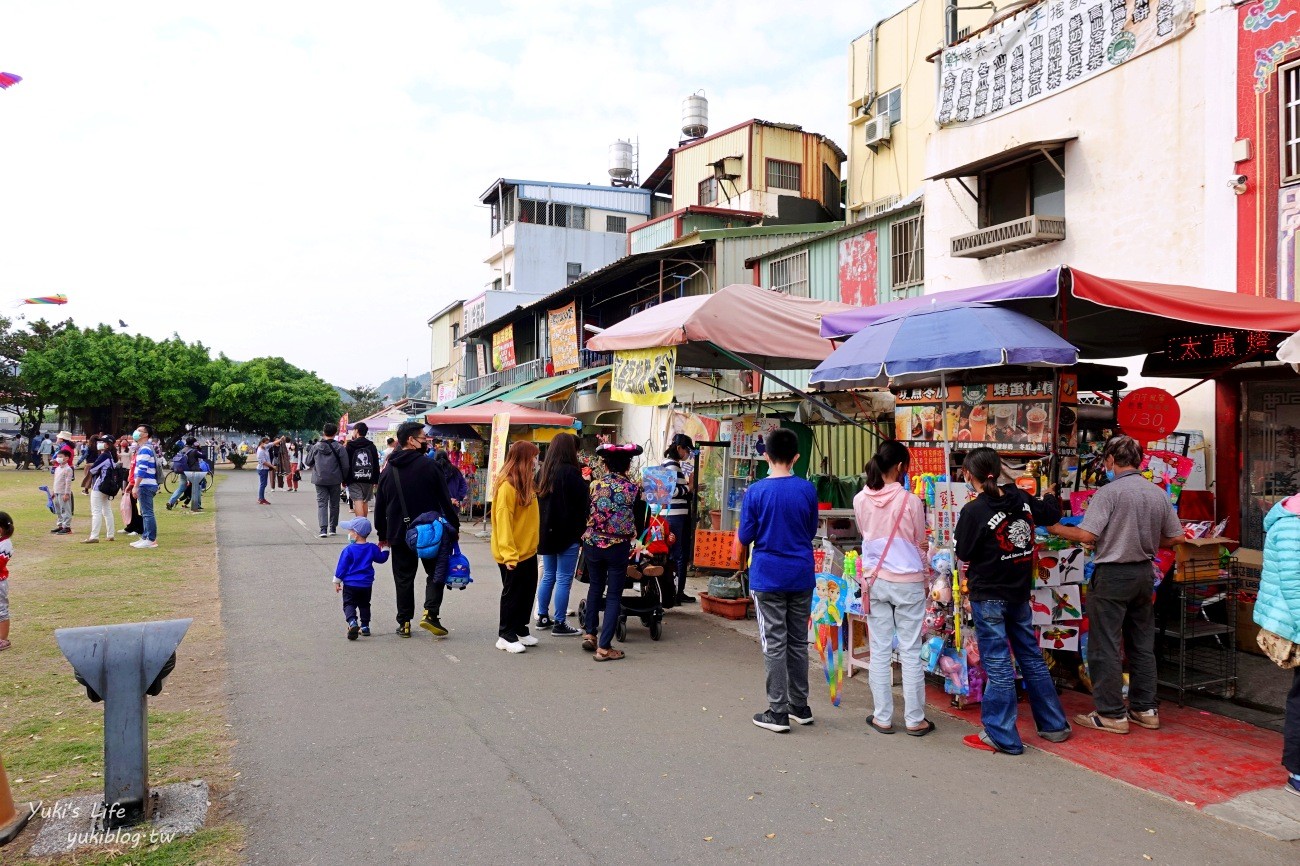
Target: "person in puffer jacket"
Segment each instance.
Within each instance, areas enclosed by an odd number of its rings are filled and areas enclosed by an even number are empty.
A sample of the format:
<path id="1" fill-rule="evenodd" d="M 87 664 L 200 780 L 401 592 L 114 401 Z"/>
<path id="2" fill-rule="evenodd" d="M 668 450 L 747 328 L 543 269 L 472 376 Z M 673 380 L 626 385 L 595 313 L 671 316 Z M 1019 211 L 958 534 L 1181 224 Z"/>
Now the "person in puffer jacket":
<path id="1" fill-rule="evenodd" d="M 1266 533 L 1261 580 L 1253 617 L 1260 627 L 1294 644 L 1300 644 L 1300 493 L 1274 505 L 1265 517 L 1264 526 Z M 1300 797 L 1300 667 L 1296 667 L 1286 703 L 1282 764 L 1290 775 L 1284 790 Z"/>

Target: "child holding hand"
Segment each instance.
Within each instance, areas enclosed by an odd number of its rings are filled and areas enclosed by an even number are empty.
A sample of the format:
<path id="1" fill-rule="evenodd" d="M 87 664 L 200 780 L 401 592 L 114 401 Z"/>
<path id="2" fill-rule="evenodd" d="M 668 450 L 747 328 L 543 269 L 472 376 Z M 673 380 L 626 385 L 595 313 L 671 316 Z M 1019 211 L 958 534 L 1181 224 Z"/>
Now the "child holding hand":
<path id="1" fill-rule="evenodd" d="M 379 546 L 366 540 L 372 532 L 371 522 L 366 518 L 358 516 L 347 524 L 350 542 L 341 552 L 334 578 L 335 591 L 342 594 L 343 611 L 348 627 L 346 635 L 348 640 L 356 640 L 359 635 L 370 636 L 371 598 L 375 574 L 373 564 L 388 562 L 389 550 L 381 550 Z"/>

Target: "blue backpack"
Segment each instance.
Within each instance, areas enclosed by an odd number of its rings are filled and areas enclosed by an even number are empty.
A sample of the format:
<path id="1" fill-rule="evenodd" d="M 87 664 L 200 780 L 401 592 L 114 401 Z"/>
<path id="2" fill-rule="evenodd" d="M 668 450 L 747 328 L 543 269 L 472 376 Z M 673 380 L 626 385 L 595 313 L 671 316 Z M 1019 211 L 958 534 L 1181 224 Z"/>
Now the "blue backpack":
<path id="1" fill-rule="evenodd" d="M 408 547 L 414 551 L 420 559 L 432 559 L 439 554 L 445 537 L 452 531 L 449 523 L 440 515 L 435 512 L 426 512 L 409 525 L 405 534 L 405 540 Z"/>
<path id="2" fill-rule="evenodd" d="M 473 580 L 470 573 L 470 564 L 468 559 L 461 551 L 457 542 L 450 557 L 448 576 L 446 583 L 447 589 L 465 589 Z"/>

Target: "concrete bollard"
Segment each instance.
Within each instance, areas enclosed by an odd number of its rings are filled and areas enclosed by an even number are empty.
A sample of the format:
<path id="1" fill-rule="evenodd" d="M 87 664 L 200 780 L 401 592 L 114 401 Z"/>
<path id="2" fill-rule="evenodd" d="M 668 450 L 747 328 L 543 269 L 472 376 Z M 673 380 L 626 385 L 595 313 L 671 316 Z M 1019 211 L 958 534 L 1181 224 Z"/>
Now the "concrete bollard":
<path id="1" fill-rule="evenodd" d="M 105 703 L 104 740 L 104 808 L 105 830 L 131 825 L 152 818 L 152 805 L 148 786 L 147 695 L 157 696 L 175 664 L 175 652 L 193 619 L 178 620 L 58 629 L 55 633 L 57 642 L 91 701 Z"/>

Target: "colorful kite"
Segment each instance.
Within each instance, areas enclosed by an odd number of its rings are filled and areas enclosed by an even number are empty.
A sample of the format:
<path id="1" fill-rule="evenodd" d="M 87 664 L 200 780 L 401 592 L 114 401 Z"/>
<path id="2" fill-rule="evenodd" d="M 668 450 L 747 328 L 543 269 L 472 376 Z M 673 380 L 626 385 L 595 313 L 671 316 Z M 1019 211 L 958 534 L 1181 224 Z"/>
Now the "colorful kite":
<path id="1" fill-rule="evenodd" d="M 67 296 L 61 293 L 55 295 L 27 298 L 19 300 L 15 306 L 32 305 L 62 305 L 68 302 Z"/>
<path id="2" fill-rule="evenodd" d="M 833 706 L 839 706 L 841 699 L 841 686 L 844 674 L 843 658 L 840 640 L 843 620 L 848 598 L 848 580 L 821 572 L 816 577 L 816 587 L 814 591 L 814 605 L 811 618 L 815 627 L 815 646 L 822 660 Z"/>
<path id="3" fill-rule="evenodd" d="M 12 73 L 0 72 L 0 89 L 6 89 L 22 81 L 22 77 Z"/>

